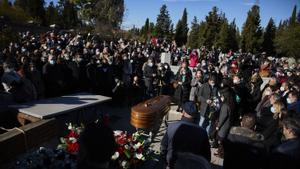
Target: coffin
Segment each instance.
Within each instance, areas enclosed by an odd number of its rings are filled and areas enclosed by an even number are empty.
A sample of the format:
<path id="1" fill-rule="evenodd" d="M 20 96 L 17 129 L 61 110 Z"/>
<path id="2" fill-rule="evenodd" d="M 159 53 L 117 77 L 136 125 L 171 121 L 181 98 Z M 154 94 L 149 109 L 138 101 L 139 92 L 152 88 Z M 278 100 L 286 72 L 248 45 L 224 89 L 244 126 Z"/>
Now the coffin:
<path id="1" fill-rule="evenodd" d="M 170 109 L 170 105 L 171 101 L 169 96 L 162 95 L 150 99 L 146 101 L 142 102 L 135 106 L 131 108 L 131 125 L 138 129 L 147 129 L 147 130 L 152 128 L 163 119 L 163 117 L 167 114 Z"/>

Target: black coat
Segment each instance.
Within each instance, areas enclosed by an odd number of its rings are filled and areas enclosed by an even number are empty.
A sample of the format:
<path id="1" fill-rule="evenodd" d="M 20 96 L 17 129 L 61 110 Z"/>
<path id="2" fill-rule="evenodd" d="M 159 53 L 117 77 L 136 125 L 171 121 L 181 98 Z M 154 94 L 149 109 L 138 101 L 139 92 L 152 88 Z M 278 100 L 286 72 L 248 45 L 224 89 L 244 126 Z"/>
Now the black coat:
<path id="1" fill-rule="evenodd" d="M 232 121 L 231 117 L 232 113 L 229 105 L 227 104 L 222 104 L 220 111 L 218 125 L 217 125 L 219 129 L 218 134 L 218 136 L 222 138 L 226 138 L 226 137 L 229 132 L 231 125 L 231 119 Z"/>
<path id="2" fill-rule="evenodd" d="M 290 139 L 284 142 L 273 150 L 271 155 L 269 169 L 299 169 L 300 167 L 300 139 L 298 138 L 294 138 L 296 139 Z"/>
<path id="3" fill-rule="evenodd" d="M 186 74 L 184 75 L 180 73 L 180 68 L 176 75 L 175 79 L 177 82 L 181 82 L 182 84 L 177 86 L 177 89 L 176 87 L 174 96 L 178 103 L 183 103 L 189 100 L 189 96 L 191 88 L 191 87 L 192 73 L 190 69 L 188 67 L 186 70 Z"/>
<path id="4" fill-rule="evenodd" d="M 224 159 L 223 168 L 226 169 L 260 169 L 265 165 L 266 153 L 264 146 L 262 141 L 263 141 L 262 136 L 249 129 L 241 127 L 232 127 L 229 134 L 227 138 L 224 142 Z"/>
<path id="5" fill-rule="evenodd" d="M 197 92 L 198 102 L 199 100 L 201 104 L 200 107 L 200 112 L 201 116 L 204 116 L 207 111 L 208 105 L 206 101 L 209 99 L 213 99 L 211 98 L 219 96 L 218 95 L 218 90 L 215 85 L 212 89 L 208 83 L 206 83 L 204 84 L 200 87 L 198 94 Z"/>
<path id="6" fill-rule="evenodd" d="M 176 156 L 178 152 L 189 152 L 194 154 L 203 156 L 206 160 L 210 161 L 211 159 L 211 155 L 209 142 L 207 134 L 205 130 L 197 125 L 192 123 L 189 119 L 184 118 L 179 121 L 180 122 L 173 123 L 169 125 L 167 131 L 162 140 L 161 145 L 161 150 L 163 157 L 165 157 L 168 164 L 171 166 L 176 162 Z"/>

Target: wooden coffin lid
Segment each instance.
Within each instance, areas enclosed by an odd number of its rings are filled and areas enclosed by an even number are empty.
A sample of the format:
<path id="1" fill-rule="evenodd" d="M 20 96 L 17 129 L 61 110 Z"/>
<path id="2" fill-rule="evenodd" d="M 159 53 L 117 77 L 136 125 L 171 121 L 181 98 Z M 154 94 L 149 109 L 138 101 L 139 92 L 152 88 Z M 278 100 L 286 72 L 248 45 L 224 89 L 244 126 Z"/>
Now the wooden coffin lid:
<path id="1" fill-rule="evenodd" d="M 132 108 L 131 111 L 131 123 L 134 127 L 139 128 L 149 128 L 154 125 L 153 124 L 167 113 L 169 109 L 169 105 L 171 101 L 169 96 L 162 95 L 156 97 L 140 103 Z"/>

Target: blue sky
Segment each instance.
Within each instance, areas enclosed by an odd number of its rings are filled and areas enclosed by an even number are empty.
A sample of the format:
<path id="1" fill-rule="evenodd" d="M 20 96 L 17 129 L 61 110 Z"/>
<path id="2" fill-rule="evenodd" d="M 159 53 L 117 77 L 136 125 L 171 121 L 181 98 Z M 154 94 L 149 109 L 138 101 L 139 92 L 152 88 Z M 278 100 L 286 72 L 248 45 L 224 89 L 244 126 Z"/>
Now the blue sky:
<path id="1" fill-rule="evenodd" d="M 156 22 L 156 18 L 159 13 L 159 9 L 163 4 L 167 5 L 174 26 L 176 26 L 177 21 L 181 18 L 182 14 L 184 8 L 187 8 L 188 13 L 189 25 L 195 15 L 200 20 L 204 20 L 206 16 L 213 6 L 217 6 L 219 10 L 224 12 L 227 18 L 231 21 L 235 18 L 237 26 L 241 28 L 247 17 L 247 13 L 251 7 L 257 0 L 125 0 L 126 10 L 123 23 L 123 28 L 127 29 L 133 27 L 134 24 L 137 27 L 141 27 L 144 23 L 147 17 L 149 18 L 151 22 Z M 281 19 L 286 19 L 290 17 L 293 9 L 294 5 L 297 5 L 299 12 L 300 4 L 300 0 L 260 0 L 259 3 L 260 6 L 261 24 L 264 28 L 271 16 L 274 20 L 277 25 Z M 48 4 L 51 0 L 45 0 Z M 55 2 L 58 0 L 52 0 Z"/>

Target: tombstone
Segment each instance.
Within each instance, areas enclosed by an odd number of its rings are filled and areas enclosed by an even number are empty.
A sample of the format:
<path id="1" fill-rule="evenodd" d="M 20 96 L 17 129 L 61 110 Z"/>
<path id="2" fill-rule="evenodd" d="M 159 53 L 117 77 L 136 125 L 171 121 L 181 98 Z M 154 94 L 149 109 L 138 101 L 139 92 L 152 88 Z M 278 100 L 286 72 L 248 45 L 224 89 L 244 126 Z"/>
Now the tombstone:
<path id="1" fill-rule="evenodd" d="M 171 62 L 171 54 L 169 53 L 164 53 L 166 52 L 162 53 L 161 54 L 161 63 L 168 63 L 170 66 Z"/>

